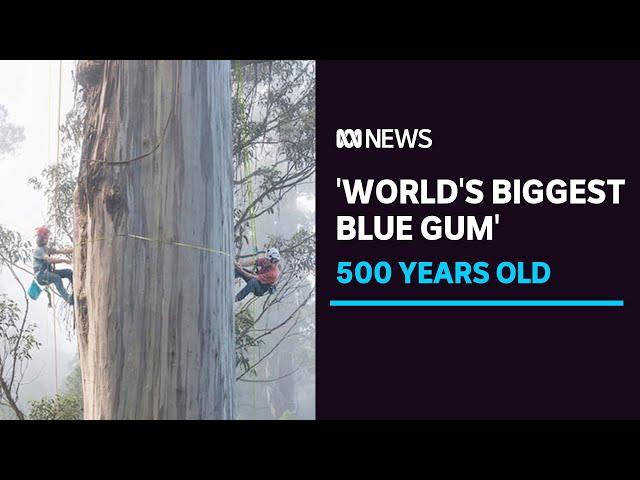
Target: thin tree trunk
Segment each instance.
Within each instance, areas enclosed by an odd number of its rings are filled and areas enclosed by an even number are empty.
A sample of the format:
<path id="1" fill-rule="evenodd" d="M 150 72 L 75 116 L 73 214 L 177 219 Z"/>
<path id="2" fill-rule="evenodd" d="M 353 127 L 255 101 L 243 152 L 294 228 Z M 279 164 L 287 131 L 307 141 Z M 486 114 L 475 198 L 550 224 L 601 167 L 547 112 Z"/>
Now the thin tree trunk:
<path id="1" fill-rule="evenodd" d="M 9 387 L 0 375 L 0 389 L 2 392 L 6 401 L 11 409 L 12 409 L 18 420 L 25 420 L 25 416 L 21 410 L 15 402 L 12 394 Z"/>
<path id="2" fill-rule="evenodd" d="M 85 419 L 228 419 L 233 417 L 235 356 L 234 351 L 232 257 L 169 243 L 178 242 L 233 252 L 233 224 L 230 66 L 228 61 L 107 61 L 96 84 L 85 86 L 88 111 L 78 186 L 75 195 L 75 311 L 83 382 Z M 126 235 L 148 236 L 150 241 Z M 128 162 L 113 166 L 108 162 Z"/>

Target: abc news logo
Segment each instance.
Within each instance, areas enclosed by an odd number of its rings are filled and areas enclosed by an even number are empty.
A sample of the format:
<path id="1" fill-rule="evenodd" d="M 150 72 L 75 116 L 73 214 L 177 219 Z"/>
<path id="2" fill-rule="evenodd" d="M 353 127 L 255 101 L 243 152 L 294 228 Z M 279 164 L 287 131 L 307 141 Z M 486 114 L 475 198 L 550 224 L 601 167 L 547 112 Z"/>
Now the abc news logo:
<path id="1" fill-rule="evenodd" d="M 431 129 L 378 129 L 374 130 L 368 129 L 336 129 L 336 148 L 376 148 L 381 149 L 396 148 L 430 148 L 432 144 L 432 140 L 430 137 Z"/>

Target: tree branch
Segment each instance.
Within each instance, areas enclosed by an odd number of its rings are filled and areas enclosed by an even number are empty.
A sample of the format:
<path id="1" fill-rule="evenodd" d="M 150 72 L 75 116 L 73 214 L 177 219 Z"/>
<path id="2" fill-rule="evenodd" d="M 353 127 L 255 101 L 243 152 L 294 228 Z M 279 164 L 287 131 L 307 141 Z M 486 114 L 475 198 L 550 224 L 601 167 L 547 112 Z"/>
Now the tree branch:
<path id="1" fill-rule="evenodd" d="M 251 383 L 264 383 L 275 382 L 290 376 L 294 374 L 301 369 L 305 362 L 301 362 L 295 369 L 283 375 L 279 376 L 275 378 L 267 379 L 240 379 L 239 381 Z"/>

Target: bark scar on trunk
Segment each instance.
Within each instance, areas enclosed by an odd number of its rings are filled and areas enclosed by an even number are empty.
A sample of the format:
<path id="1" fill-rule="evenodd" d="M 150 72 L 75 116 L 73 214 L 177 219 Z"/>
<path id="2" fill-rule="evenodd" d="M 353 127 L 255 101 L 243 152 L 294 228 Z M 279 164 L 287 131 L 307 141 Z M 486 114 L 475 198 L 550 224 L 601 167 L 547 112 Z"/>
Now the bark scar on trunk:
<path id="1" fill-rule="evenodd" d="M 100 81 L 86 91 L 87 111 L 76 199 L 74 262 L 78 277 L 75 287 L 78 341 L 83 380 L 85 419 L 228 419 L 234 417 L 234 332 L 231 258 L 218 255 L 206 257 L 187 250 L 115 238 L 131 232 L 157 239 L 201 243 L 227 252 L 233 243 L 232 113 L 230 65 L 228 61 L 189 61 L 183 70 L 175 61 L 106 61 L 103 66 Z M 146 151 L 166 135 L 165 147 L 149 168 L 121 168 L 121 163 L 130 163 Z M 179 88 L 180 83 L 193 86 L 189 93 Z M 167 128 L 172 117 L 176 128 Z"/>
<path id="2" fill-rule="evenodd" d="M 83 88 L 88 89 L 97 85 L 102 78 L 105 62 L 101 60 L 83 60 L 78 62 L 77 70 L 77 74 L 76 74 L 78 82 Z"/>
<path id="3" fill-rule="evenodd" d="M 106 189 L 105 196 L 105 202 L 106 208 L 114 224 L 118 225 L 124 214 L 128 213 L 128 207 L 126 199 L 122 192 L 118 184 L 111 184 L 111 186 Z"/>

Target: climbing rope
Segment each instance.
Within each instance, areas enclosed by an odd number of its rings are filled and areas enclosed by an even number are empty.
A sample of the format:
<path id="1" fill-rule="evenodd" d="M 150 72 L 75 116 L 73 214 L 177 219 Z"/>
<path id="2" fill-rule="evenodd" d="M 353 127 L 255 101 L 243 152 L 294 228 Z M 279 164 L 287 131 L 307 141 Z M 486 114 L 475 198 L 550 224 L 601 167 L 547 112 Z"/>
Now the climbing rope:
<path id="1" fill-rule="evenodd" d="M 126 233 L 119 234 L 115 234 L 109 237 L 96 237 L 80 243 L 80 245 L 83 245 L 96 242 L 109 240 L 114 238 L 125 237 L 144 241 L 164 244 L 192 249 L 210 253 L 220 254 L 229 257 L 233 257 L 230 253 L 204 246 L 169 240 L 155 239 L 145 236 Z"/>
<path id="2" fill-rule="evenodd" d="M 58 198 L 58 181 L 60 161 L 60 152 L 61 134 L 60 130 L 61 124 L 61 108 L 62 86 L 62 72 L 63 62 L 61 59 L 59 62 L 58 89 L 58 104 L 57 127 L 56 158 L 56 167 L 54 171 L 54 193 L 53 198 L 56 202 Z M 53 326 L 54 348 L 54 360 L 55 390 L 57 396 L 59 383 L 58 378 L 58 365 L 57 342 L 57 329 L 56 306 L 56 299 L 54 296 L 53 303 Z M 55 221 L 53 227 L 54 232 L 53 237 L 56 238 L 57 229 Z"/>
<path id="3" fill-rule="evenodd" d="M 251 161 L 245 153 L 245 144 L 248 133 L 248 124 L 246 106 L 244 100 L 244 70 L 238 59 L 236 66 L 236 70 L 238 73 L 238 86 L 237 90 L 238 104 L 238 110 L 240 125 L 239 152 L 243 176 L 247 178 L 246 185 L 242 182 L 241 191 L 244 197 L 246 197 L 250 206 L 249 216 L 254 217 L 255 206 L 253 205 L 254 199 L 252 176 L 251 168 L 252 166 Z M 253 257 L 255 262 L 258 250 L 257 243 L 257 232 L 255 224 L 255 218 L 251 218 L 249 222 L 251 231 L 253 247 Z M 256 385 L 252 384 L 252 401 L 253 419 L 257 419 L 257 398 Z M 251 306 L 249 310 L 251 313 Z"/>
<path id="4" fill-rule="evenodd" d="M 242 164 L 244 178 L 247 178 L 246 187 L 242 187 L 247 198 L 251 209 L 248 213 L 251 218 L 249 222 L 252 235 L 254 262 L 257 257 L 258 252 L 257 237 L 256 220 L 254 215 L 255 211 L 254 199 L 252 161 L 245 153 L 245 142 L 248 135 L 248 122 L 245 102 L 244 101 L 244 70 L 241 65 L 239 60 L 237 60 L 236 69 L 238 73 L 238 88 L 237 93 L 239 106 L 240 130 L 240 147 L 239 152 Z"/>

